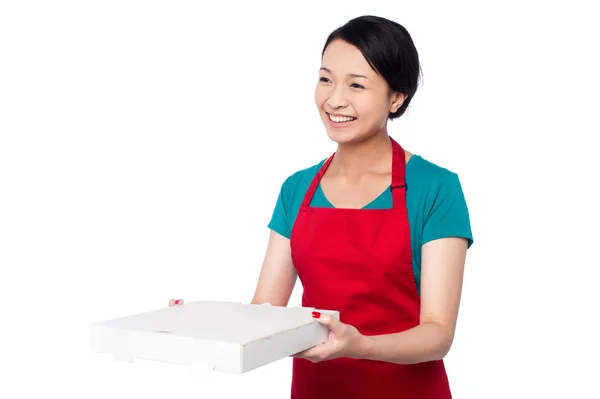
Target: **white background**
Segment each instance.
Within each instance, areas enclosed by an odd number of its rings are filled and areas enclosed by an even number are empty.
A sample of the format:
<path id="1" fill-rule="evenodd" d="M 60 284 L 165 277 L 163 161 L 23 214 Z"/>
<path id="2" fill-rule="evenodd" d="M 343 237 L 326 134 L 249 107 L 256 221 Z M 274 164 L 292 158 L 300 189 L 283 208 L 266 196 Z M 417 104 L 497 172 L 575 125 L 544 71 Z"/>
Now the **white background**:
<path id="1" fill-rule="evenodd" d="M 596 149 L 592 144 L 600 132 L 598 117 L 598 26 L 591 2 L 430 2 L 400 1 L 272 3 L 260 2 L 216 3 L 107 0 L 103 1 L 3 1 L 0 6 L 0 194 L 1 398 L 42 397 L 54 392 L 65 398 L 229 398 L 238 397 L 285 398 L 289 393 L 291 359 L 285 359 L 241 377 L 218 374 L 192 377 L 184 367 L 149 362 L 119 363 L 88 351 L 88 330 L 90 323 L 166 306 L 170 298 L 250 301 L 266 247 L 269 221 L 281 183 L 290 173 L 318 162 L 336 149 L 325 133 L 313 101 L 322 45 L 329 32 L 353 17 L 371 13 L 398 21 L 409 30 L 419 51 L 425 78 L 406 115 L 388 126 L 391 134 L 407 149 L 458 173 L 469 205 L 476 242 L 468 254 L 464 291 L 456 339 L 446 362 L 455 398 L 600 397 L 597 385 L 598 359 L 598 245 L 599 229 Z M 299 289 L 290 304 L 299 305 Z"/>

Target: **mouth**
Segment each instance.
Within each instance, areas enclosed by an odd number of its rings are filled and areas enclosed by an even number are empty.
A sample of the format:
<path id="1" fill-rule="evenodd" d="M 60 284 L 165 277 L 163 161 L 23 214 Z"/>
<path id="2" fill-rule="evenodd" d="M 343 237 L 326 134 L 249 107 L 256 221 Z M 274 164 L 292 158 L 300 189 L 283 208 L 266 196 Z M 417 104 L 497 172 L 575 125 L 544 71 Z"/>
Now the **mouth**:
<path id="1" fill-rule="evenodd" d="M 358 118 L 350 116 L 345 116 L 333 115 L 327 112 L 327 116 L 330 123 L 334 126 L 345 126 L 350 124 L 356 120 Z"/>

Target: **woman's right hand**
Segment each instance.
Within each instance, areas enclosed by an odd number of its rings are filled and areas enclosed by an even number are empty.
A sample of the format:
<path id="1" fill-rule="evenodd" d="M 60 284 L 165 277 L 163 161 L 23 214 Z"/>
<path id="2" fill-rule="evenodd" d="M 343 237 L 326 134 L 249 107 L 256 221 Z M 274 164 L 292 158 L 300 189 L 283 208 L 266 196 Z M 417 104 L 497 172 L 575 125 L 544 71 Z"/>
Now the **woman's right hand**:
<path id="1" fill-rule="evenodd" d="M 169 307 L 174 306 L 184 305 L 182 304 L 184 303 L 183 299 L 171 299 L 168 304 Z"/>

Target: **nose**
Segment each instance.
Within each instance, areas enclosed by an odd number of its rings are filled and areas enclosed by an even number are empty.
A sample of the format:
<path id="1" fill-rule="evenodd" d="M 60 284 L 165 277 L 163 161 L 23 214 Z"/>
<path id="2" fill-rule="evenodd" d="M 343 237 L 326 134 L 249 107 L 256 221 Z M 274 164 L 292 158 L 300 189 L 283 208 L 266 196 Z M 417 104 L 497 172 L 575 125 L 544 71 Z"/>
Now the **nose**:
<path id="1" fill-rule="evenodd" d="M 336 109 L 346 107 L 348 104 L 343 87 L 337 86 L 339 87 L 334 86 L 331 91 L 329 96 L 327 100 L 327 105 L 333 109 Z"/>

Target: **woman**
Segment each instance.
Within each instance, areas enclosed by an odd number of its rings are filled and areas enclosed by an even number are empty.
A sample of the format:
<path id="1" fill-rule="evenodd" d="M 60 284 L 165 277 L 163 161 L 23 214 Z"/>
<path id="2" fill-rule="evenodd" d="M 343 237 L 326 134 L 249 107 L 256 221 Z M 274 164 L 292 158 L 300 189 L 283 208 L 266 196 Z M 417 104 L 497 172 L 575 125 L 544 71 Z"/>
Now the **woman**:
<path id="1" fill-rule="evenodd" d="M 466 252 L 473 242 L 468 210 L 457 175 L 403 149 L 387 132 L 387 122 L 403 115 L 416 91 L 420 69 L 417 51 L 408 32 L 400 24 L 378 17 L 364 16 L 350 21 L 332 33 L 325 43 L 314 99 L 330 139 L 337 143 L 337 151 L 329 158 L 289 176 L 283 184 L 270 223 L 270 239 L 252 302 L 286 306 L 298 277 L 303 285 L 302 306 L 340 311 L 340 320 L 315 312 L 314 317 L 331 331 L 329 341 L 296 355 L 293 361 L 292 399 L 337 398 L 402 398 L 407 399 L 452 398 L 443 361 L 452 344 L 459 305 Z M 171 300 L 170 306 L 184 302 Z"/>

